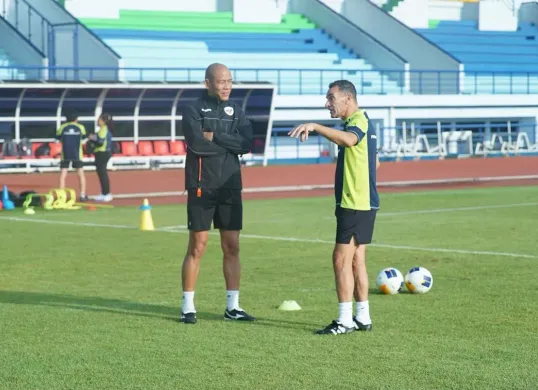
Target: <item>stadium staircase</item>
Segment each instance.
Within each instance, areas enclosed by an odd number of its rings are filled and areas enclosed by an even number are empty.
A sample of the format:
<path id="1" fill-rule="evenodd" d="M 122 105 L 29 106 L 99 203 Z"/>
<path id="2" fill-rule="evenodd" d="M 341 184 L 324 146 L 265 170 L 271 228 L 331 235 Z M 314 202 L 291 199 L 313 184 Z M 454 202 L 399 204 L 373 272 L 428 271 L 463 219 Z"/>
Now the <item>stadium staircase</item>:
<path id="1" fill-rule="evenodd" d="M 15 63 L 1 47 L 0 49 L 0 80 L 6 79 L 13 80 L 24 80 L 26 77 L 25 73 L 19 71 L 15 68 L 17 64 Z"/>
<path id="2" fill-rule="evenodd" d="M 300 14 L 285 14 L 280 24 L 234 23 L 232 12 L 205 13 L 121 10 L 119 19 L 79 19 L 122 56 L 125 67 L 138 68 L 162 68 L 153 70 L 141 70 L 125 71 L 125 77 L 129 80 L 138 80 L 142 77 L 144 81 L 163 80 L 163 68 L 179 68 L 166 71 L 166 81 L 200 81 L 204 79 L 204 69 L 212 62 L 226 63 L 234 72 L 234 79 L 244 82 L 266 81 L 276 83 L 280 94 L 324 94 L 328 83 L 336 79 L 346 78 L 354 82 L 361 94 L 401 93 L 401 87 L 375 69 L 367 60 L 360 58 Z"/>
<path id="3" fill-rule="evenodd" d="M 480 31 L 475 20 L 462 20 L 460 21 L 431 21 L 428 29 L 414 29 L 419 33 L 463 62 L 465 67 L 465 85 L 464 89 L 466 93 L 538 93 L 538 77 L 531 74 L 538 74 L 538 28 L 532 24 L 521 22 L 517 31 L 513 32 L 499 31 Z"/>

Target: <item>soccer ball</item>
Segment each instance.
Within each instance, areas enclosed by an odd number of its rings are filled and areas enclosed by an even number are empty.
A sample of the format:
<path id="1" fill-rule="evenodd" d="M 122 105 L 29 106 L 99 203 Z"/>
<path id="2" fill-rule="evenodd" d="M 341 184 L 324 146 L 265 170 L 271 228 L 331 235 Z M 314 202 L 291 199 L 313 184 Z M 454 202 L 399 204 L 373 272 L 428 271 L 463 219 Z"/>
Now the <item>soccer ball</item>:
<path id="1" fill-rule="evenodd" d="M 423 267 L 413 267 L 408 272 L 405 277 L 405 283 L 408 290 L 413 293 L 418 294 L 423 294 L 428 292 L 431 288 L 433 284 L 433 278 L 429 270 Z"/>
<path id="2" fill-rule="evenodd" d="M 397 294 L 403 289 L 404 279 L 400 271 L 394 268 L 390 267 L 382 270 L 379 273 L 376 280 L 376 284 L 379 290 L 384 294 Z"/>

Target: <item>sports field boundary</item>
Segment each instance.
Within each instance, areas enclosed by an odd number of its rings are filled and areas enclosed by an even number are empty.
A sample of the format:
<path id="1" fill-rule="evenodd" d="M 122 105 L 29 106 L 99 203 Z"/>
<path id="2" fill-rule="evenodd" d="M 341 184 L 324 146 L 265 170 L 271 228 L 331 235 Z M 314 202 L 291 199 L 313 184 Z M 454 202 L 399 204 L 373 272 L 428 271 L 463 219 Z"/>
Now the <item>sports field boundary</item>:
<path id="1" fill-rule="evenodd" d="M 416 180 L 398 181 L 384 181 L 377 183 L 377 187 L 411 187 L 443 185 L 474 184 L 482 183 L 505 182 L 527 180 L 538 180 L 538 175 L 521 175 L 517 176 L 501 176 L 479 177 L 474 177 L 447 179 Z M 334 184 L 314 184 L 312 185 L 272 186 L 262 187 L 249 187 L 243 188 L 242 192 L 248 194 L 271 193 L 297 192 L 308 191 L 330 190 L 334 188 Z M 131 199 L 151 197 L 168 197 L 187 196 L 187 190 L 181 191 L 142 192 L 136 193 L 122 193 L 114 194 L 114 199 Z"/>
<path id="2" fill-rule="evenodd" d="M 403 245 L 380 243 L 371 243 L 370 247 L 399 250 L 454 254 L 463 254 L 489 256 L 496 256 L 516 258 L 538 259 L 538 255 L 524 254 L 517 253 L 475 250 L 443 248 L 437 248 Z M 134 230 L 139 228 L 133 225 L 126 225 L 86 222 L 64 221 L 8 216 L 0 216 L 0 220 L 6 220 L 16 222 L 36 223 L 46 224 L 101 228 L 122 229 Z M 243 233 L 241 235 L 242 239 L 254 239 L 272 241 L 334 245 L 333 241 L 321 239 L 262 235 Z M 188 234 L 188 229 L 173 229 L 169 227 L 167 228 L 155 229 L 156 232 L 161 232 L 173 234 Z M 217 235 L 220 233 L 212 231 L 209 235 Z"/>

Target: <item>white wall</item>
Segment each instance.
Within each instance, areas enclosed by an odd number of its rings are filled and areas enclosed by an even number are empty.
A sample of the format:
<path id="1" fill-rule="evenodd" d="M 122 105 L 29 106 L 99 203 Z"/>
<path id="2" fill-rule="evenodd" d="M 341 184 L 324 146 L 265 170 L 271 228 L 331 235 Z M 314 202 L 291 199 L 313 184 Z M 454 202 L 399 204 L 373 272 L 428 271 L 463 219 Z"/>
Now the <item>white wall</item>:
<path id="1" fill-rule="evenodd" d="M 403 0 L 395 7 L 394 7 L 390 13 L 391 15 L 405 24 L 409 27 L 414 28 L 428 28 L 429 23 L 428 6 L 429 0 Z"/>
<path id="2" fill-rule="evenodd" d="M 344 6 L 345 0 L 321 0 L 322 2 L 335 11 L 339 13 L 342 12 Z"/>
<path id="3" fill-rule="evenodd" d="M 467 3 L 458 1 L 430 0 L 428 3 L 428 18 L 432 20 L 478 20 L 478 3 Z"/>
<path id="4" fill-rule="evenodd" d="M 233 0 L 153 0 L 149 1 L 145 0 L 66 0 L 65 6 L 67 10 L 77 17 L 90 17 L 113 18 L 119 18 L 119 9 L 140 10 L 174 11 L 199 12 L 233 11 Z"/>
<path id="5" fill-rule="evenodd" d="M 381 120 L 383 127 L 395 127 L 398 121 L 425 121 L 432 122 L 440 120 L 446 121 L 485 120 L 498 121 L 519 120 L 528 125 L 538 124 L 538 103 L 535 96 L 531 95 L 510 96 L 504 95 L 460 95 L 444 96 L 440 95 L 404 96 L 388 96 L 372 95 L 360 97 L 359 105 L 367 110 L 369 117 L 373 120 Z M 327 109 L 321 108 L 325 101 L 325 96 L 310 96 L 278 95 L 275 99 L 275 112 L 273 118 L 273 124 L 310 121 L 329 123 L 339 123 L 330 118 Z M 385 128 L 383 136 L 384 147 L 388 147 L 395 132 Z M 535 135 L 538 140 L 538 128 Z"/>
<path id="6" fill-rule="evenodd" d="M 250 0 L 233 0 L 233 19 L 234 23 L 270 23 L 277 24 L 281 23 L 282 15 L 280 11 L 278 2 L 274 0 L 258 0 L 254 1 Z"/>
<path id="7" fill-rule="evenodd" d="M 517 13 L 514 15 L 513 9 L 510 9 L 504 1 L 494 0 L 481 0 L 479 3 L 479 13 L 478 24 L 479 30 L 486 31 L 517 31 L 518 23 Z"/>

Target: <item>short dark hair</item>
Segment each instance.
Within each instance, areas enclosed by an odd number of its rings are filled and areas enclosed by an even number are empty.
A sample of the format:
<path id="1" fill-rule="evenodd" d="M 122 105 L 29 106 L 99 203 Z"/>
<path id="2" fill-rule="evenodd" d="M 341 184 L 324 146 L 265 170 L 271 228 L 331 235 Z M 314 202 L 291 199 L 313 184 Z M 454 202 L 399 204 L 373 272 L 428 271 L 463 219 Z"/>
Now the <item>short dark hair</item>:
<path id="1" fill-rule="evenodd" d="M 77 120 L 78 118 L 78 113 L 75 111 L 77 110 L 67 108 L 63 110 L 67 122 L 72 122 Z"/>
<path id="2" fill-rule="evenodd" d="M 329 84 L 329 89 L 333 88 L 334 86 L 338 87 L 340 91 L 351 94 L 354 99 L 356 100 L 357 98 L 357 94 L 356 89 L 353 83 L 347 80 L 337 80 Z"/>

